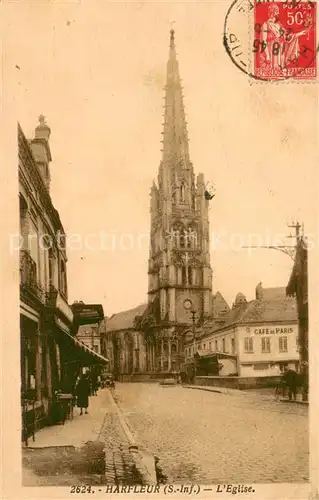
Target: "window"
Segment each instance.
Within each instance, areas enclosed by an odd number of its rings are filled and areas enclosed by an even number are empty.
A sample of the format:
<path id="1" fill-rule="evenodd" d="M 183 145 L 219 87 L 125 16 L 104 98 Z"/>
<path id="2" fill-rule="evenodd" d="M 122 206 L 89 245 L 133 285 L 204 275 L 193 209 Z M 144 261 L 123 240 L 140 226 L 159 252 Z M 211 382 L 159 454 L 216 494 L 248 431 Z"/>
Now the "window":
<path id="1" fill-rule="evenodd" d="M 279 337 L 279 351 L 282 352 L 287 352 L 288 350 L 288 340 L 286 336 L 284 337 Z"/>
<path id="2" fill-rule="evenodd" d="M 188 267 L 188 282 L 191 286 L 193 284 L 193 280 L 192 267 Z"/>
<path id="3" fill-rule="evenodd" d="M 60 289 L 61 293 L 67 296 L 67 285 L 66 268 L 65 263 L 62 259 L 60 262 L 61 263 L 60 272 Z"/>
<path id="4" fill-rule="evenodd" d="M 206 348 L 206 344 L 204 342 L 203 347 L 204 351 Z"/>
<path id="5" fill-rule="evenodd" d="M 52 250 L 50 247 L 49 252 L 49 285 L 54 285 L 54 255 Z"/>
<path id="6" fill-rule="evenodd" d="M 226 351 L 225 342 L 225 338 L 223 338 L 222 341 L 222 352 L 225 352 Z"/>
<path id="7" fill-rule="evenodd" d="M 185 202 L 185 186 L 183 182 L 180 187 L 180 201 L 181 203 Z"/>
<path id="8" fill-rule="evenodd" d="M 219 341 L 215 340 L 215 350 L 218 351 L 218 342 Z"/>
<path id="9" fill-rule="evenodd" d="M 193 233 L 191 228 L 189 228 L 186 235 L 184 236 L 186 236 L 187 248 L 191 248 L 192 246 L 192 241 L 191 241 L 193 237 Z"/>
<path id="10" fill-rule="evenodd" d="M 261 340 L 261 347 L 262 353 L 270 353 L 270 338 L 268 337 L 262 337 Z"/>
<path id="11" fill-rule="evenodd" d="M 235 351 L 235 340 L 233 337 L 231 340 L 231 346 L 232 352 L 234 355 Z"/>
<path id="12" fill-rule="evenodd" d="M 186 284 L 186 268 L 184 267 L 182 267 L 182 283 L 183 285 Z"/>
<path id="13" fill-rule="evenodd" d="M 184 248 L 185 246 L 185 237 L 184 232 L 181 231 L 179 237 L 179 243 L 181 248 Z"/>
<path id="14" fill-rule="evenodd" d="M 176 202 L 176 191 L 174 190 L 172 194 L 172 199 L 174 205 Z"/>
<path id="15" fill-rule="evenodd" d="M 247 353 L 252 353 L 253 351 L 253 338 L 251 337 L 245 337 L 244 340 L 244 351 Z"/>
<path id="16" fill-rule="evenodd" d="M 211 350 L 211 342 L 209 342 L 209 350 Z"/>

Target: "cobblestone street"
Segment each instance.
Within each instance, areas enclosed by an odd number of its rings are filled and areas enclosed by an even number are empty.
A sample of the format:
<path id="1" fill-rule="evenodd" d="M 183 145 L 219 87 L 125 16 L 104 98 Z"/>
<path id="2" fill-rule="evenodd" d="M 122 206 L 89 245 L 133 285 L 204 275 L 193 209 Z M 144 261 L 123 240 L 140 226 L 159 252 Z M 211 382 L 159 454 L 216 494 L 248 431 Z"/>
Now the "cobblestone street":
<path id="1" fill-rule="evenodd" d="M 90 397 L 89 413 L 80 417 L 78 408 L 74 410 L 75 415 L 73 421 L 67 421 L 65 425 L 48 427 L 41 430 L 36 436 L 35 442 L 30 441 L 29 447 L 22 447 L 23 486 L 69 486 L 82 484 L 89 485 L 114 484 L 141 484 L 142 479 L 129 450 L 129 444 L 118 417 L 116 406 L 108 389 L 100 390 L 97 397 Z"/>
<path id="2" fill-rule="evenodd" d="M 192 482 L 205 484 L 212 483 L 303 482 L 308 480 L 308 407 L 263 400 L 258 394 L 244 395 L 240 393 L 228 395 L 184 388 L 180 386 L 163 387 L 158 384 L 133 384 L 117 383 L 115 397 L 139 445 L 158 456 L 160 465 L 168 482 Z"/>

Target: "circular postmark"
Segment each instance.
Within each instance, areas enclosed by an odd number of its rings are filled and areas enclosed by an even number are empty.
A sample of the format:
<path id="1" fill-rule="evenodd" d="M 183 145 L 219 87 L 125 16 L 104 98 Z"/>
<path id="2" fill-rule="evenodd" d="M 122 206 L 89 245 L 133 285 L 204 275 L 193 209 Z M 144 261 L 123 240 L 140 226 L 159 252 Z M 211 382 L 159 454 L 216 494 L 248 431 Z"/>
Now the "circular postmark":
<path id="1" fill-rule="evenodd" d="M 304 0 L 234 0 L 228 10 L 225 18 L 223 40 L 225 49 L 235 66 L 254 80 L 275 81 L 291 79 L 307 81 L 316 80 L 317 72 L 316 58 L 318 51 L 316 44 L 316 1 Z"/>

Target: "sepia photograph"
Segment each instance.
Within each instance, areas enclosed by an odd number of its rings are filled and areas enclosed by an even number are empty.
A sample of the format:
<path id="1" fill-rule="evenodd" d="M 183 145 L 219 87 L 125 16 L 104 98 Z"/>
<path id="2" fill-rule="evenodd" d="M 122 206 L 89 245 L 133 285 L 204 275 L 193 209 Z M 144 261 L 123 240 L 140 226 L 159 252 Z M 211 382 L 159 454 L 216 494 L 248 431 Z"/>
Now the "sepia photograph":
<path id="1" fill-rule="evenodd" d="M 10 480 L 20 492 L 15 498 L 68 498 L 74 494 L 128 494 L 216 497 L 239 495 L 250 498 L 308 498 L 317 494 L 317 457 L 315 368 L 317 296 L 318 207 L 317 4 L 309 0 L 289 1 L 228 0 L 207 2 L 111 2 L 99 0 L 3 1 L 2 88 L 3 109 L 14 125 L 3 134 L 13 146 L 5 196 L 11 203 L 3 208 L 5 244 L 8 263 L 3 265 L 10 282 L 3 303 L 5 315 L 12 317 L 15 341 L 3 351 L 5 396 L 17 402 L 4 405 L 2 429 L 8 428 L 18 446 L 15 468 L 21 469 L 21 484 L 13 472 Z"/>

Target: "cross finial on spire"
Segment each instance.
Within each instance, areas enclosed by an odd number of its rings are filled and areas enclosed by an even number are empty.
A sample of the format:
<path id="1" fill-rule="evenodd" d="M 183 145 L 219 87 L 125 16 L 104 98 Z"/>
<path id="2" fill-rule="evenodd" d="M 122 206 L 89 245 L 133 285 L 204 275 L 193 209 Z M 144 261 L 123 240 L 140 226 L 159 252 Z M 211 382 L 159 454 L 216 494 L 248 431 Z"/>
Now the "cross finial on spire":
<path id="1" fill-rule="evenodd" d="M 173 24 L 175 24 L 175 21 L 171 21 L 170 23 L 171 27 L 170 32 L 170 43 L 171 47 L 174 46 L 174 35 L 175 33 L 174 29 Z"/>

